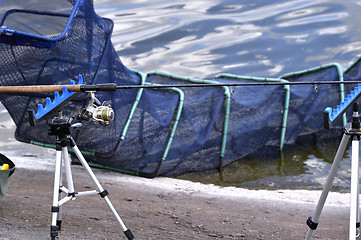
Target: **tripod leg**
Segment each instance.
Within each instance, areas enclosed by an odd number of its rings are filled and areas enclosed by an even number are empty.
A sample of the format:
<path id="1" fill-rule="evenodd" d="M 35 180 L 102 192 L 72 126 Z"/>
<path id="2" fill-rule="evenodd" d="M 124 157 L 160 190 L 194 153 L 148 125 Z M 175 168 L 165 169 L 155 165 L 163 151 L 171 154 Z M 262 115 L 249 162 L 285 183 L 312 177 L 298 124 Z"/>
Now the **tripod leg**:
<path id="1" fill-rule="evenodd" d="M 57 214 L 57 219 L 56 226 L 58 227 L 58 231 L 62 230 L 61 229 L 62 215 L 62 207 L 63 206 L 59 205 L 59 210 Z M 63 177 L 62 179 L 63 174 L 63 170 L 62 161 L 63 153 L 62 151 L 62 155 L 60 163 L 59 183 L 59 188 L 60 190 L 63 185 Z M 58 199 L 58 204 L 61 201 L 62 197 L 62 192 L 63 191 L 59 190 Z"/>
<path id="2" fill-rule="evenodd" d="M 130 229 L 127 229 L 127 228 L 121 219 L 119 215 L 115 209 L 107 196 L 108 194 L 107 190 L 104 190 L 98 180 L 89 166 L 85 159 L 76 145 L 75 144 L 72 148 L 77 157 L 90 176 L 97 189 L 100 195 L 105 201 L 115 217 L 122 228 L 124 233 L 129 240 L 134 239 L 134 237 Z"/>
<path id="3" fill-rule="evenodd" d="M 57 225 L 57 218 L 59 211 L 59 190 L 61 174 L 62 154 L 61 150 L 57 150 L 56 155 L 55 172 L 54 183 L 53 200 L 52 209 L 51 207 L 52 216 L 51 231 L 50 235 L 53 240 L 54 238 L 58 236 L 58 232 L 59 228 Z"/>
<path id="4" fill-rule="evenodd" d="M 68 150 L 67 147 L 63 147 L 63 154 L 64 164 L 66 172 L 66 174 L 67 186 L 69 191 L 69 195 L 75 196 L 75 193 L 73 181 L 71 169 L 71 161 L 68 154 Z"/>
<path id="5" fill-rule="evenodd" d="M 360 229 L 359 231 L 360 225 L 360 172 L 358 172 L 359 176 L 358 174 L 357 189 L 357 203 L 356 220 L 357 218 L 356 226 L 358 233 L 357 232 L 356 236 L 360 235 Z"/>
<path id="6" fill-rule="evenodd" d="M 329 192 L 331 189 L 334 178 L 341 161 L 349 140 L 350 139 L 350 135 L 348 135 L 344 134 L 342 138 L 341 142 L 339 146 L 333 162 L 331 168 L 330 172 L 327 178 L 326 183 L 324 187 L 322 192 L 315 210 L 312 216 L 308 218 L 307 223 L 309 227 L 308 231 L 305 238 L 307 240 L 311 239 L 313 231 L 317 229 L 318 221 L 324 205 Z"/>
<path id="7" fill-rule="evenodd" d="M 67 185 L 69 193 L 68 195 L 75 196 L 74 190 L 74 186 L 72 178 L 71 170 L 70 165 L 71 164 L 70 161 L 67 147 L 65 146 L 66 147 L 62 147 L 62 159 L 64 162 L 65 171 L 66 175 Z M 57 215 L 57 221 L 56 225 L 58 226 L 58 230 L 61 230 L 62 218 L 62 205 L 59 205 L 59 211 Z M 63 172 L 62 170 L 63 168 L 61 164 L 60 173 L 59 188 L 60 190 L 63 186 Z M 62 199 L 62 191 L 59 191 L 58 201 L 60 202 Z"/>
<path id="8" fill-rule="evenodd" d="M 354 139 L 352 142 L 352 151 L 351 172 L 351 197 L 350 218 L 350 222 L 349 239 L 356 239 L 357 215 L 358 208 L 357 204 L 358 194 L 357 189 L 358 191 L 359 171 L 359 141 Z"/>

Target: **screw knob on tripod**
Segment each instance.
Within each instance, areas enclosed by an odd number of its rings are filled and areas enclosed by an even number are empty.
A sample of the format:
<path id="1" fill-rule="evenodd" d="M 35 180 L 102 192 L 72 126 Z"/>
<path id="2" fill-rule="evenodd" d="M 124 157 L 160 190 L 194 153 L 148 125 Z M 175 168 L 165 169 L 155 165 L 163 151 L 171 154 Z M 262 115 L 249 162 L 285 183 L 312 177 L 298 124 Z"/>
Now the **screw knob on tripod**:
<path id="1" fill-rule="evenodd" d="M 358 110 L 359 112 L 359 104 L 360 103 L 356 102 L 353 104 L 353 108 L 352 123 L 352 129 L 358 129 L 356 130 L 360 129 L 360 118 Z"/>

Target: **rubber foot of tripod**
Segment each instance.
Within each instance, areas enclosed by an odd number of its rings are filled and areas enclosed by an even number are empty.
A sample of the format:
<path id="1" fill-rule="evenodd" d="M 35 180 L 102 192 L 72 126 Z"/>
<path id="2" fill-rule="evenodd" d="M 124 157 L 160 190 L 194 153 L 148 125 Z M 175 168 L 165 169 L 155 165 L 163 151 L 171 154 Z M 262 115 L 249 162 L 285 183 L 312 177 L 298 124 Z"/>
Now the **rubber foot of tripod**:
<path id="1" fill-rule="evenodd" d="M 124 232 L 124 233 L 129 240 L 135 239 L 134 238 L 134 236 L 130 229 L 129 229 L 125 231 Z"/>
<path id="2" fill-rule="evenodd" d="M 58 235 L 58 233 L 59 227 L 57 226 L 51 225 L 50 228 L 50 235 L 51 239 L 55 239 Z"/>
<path id="3" fill-rule="evenodd" d="M 62 230 L 61 229 L 62 220 L 57 220 L 56 225 L 58 227 L 58 231 Z"/>

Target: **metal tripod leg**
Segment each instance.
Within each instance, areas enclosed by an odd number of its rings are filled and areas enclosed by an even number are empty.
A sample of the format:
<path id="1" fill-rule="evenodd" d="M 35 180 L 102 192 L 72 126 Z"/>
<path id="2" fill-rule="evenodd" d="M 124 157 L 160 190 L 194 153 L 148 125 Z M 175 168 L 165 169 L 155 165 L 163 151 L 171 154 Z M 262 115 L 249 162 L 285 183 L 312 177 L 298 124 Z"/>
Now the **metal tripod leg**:
<path id="1" fill-rule="evenodd" d="M 62 197 L 62 192 L 58 190 L 59 192 L 58 197 L 58 204 L 59 210 L 57 214 L 57 219 L 56 226 L 58 227 L 58 231 L 62 230 L 61 229 L 62 217 L 62 207 L 59 203 L 61 201 Z M 58 189 L 60 189 L 63 185 L 63 178 L 62 180 L 63 173 L 63 169 L 62 164 L 63 158 L 62 158 L 64 154 L 63 151 L 62 151 L 60 167 L 59 180 L 59 184 Z"/>
<path id="2" fill-rule="evenodd" d="M 342 138 L 341 142 L 339 146 L 333 162 L 331 168 L 330 172 L 327 178 L 326 183 L 324 187 L 322 192 L 315 210 L 312 216 L 308 218 L 307 223 L 309 227 L 309 229 L 306 235 L 305 239 L 307 240 L 311 239 L 313 231 L 317 228 L 319 218 L 321 213 L 327 197 L 332 187 L 332 184 L 338 168 L 339 166 L 348 143 L 349 139 L 350 139 L 350 135 L 344 134 Z"/>
<path id="3" fill-rule="evenodd" d="M 130 229 L 127 229 L 127 228 L 123 222 L 115 209 L 107 196 L 108 192 L 102 188 L 102 187 L 98 180 L 89 166 L 85 159 L 76 145 L 72 147 L 72 148 L 74 152 L 83 166 L 84 167 L 91 178 L 96 187 L 96 188 L 100 195 L 105 201 L 115 217 L 122 228 L 124 233 L 128 239 L 134 239 L 134 237 Z"/>
<path id="4" fill-rule="evenodd" d="M 68 191 L 68 195 L 72 196 L 73 198 L 75 195 L 75 193 L 73 181 L 71 169 L 71 160 L 70 160 L 67 147 L 63 147 L 62 151 L 63 155 L 64 165 L 66 172 L 66 176 Z"/>
<path id="5" fill-rule="evenodd" d="M 360 210 L 360 204 L 359 206 L 360 202 L 359 200 L 360 190 L 360 176 L 358 171 L 358 175 L 357 180 L 358 178 L 357 184 L 357 188 L 356 205 L 357 206 L 356 209 L 357 209 L 356 212 L 356 234 L 355 232 L 356 239 L 359 235 L 360 237 L 360 212 L 359 208 Z"/>
<path id="6" fill-rule="evenodd" d="M 59 198 L 60 194 L 59 190 L 61 174 L 62 155 L 61 151 L 57 149 L 56 155 L 55 172 L 54 181 L 53 202 L 51 210 L 52 214 L 52 220 L 50 232 L 51 238 L 54 239 L 58 236 L 59 227 L 57 224 L 59 210 Z"/>
<path id="7" fill-rule="evenodd" d="M 132 232 L 128 229 L 126 227 L 115 209 L 107 196 L 108 194 L 107 190 L 104 190 L 76 145 L 73 148 L 73 149 L 79 160 L 90 176 L 92 180 L 96 187 L 97 191 L 91 191 L 79 193 L 75 193 L 70 164 L 70 159 L 68 153 L 67 147 L 62 147 L 62 150 L 57 149 L 56 156 L 54 186 L 53 196 L 52 213 L 51 234 L 50 232 L 51 239 L 55 239 L 58 235 L 61 225 L 61 208 L 64 203 L 69 200 L 74 199 L 79 195 L 90 195 L 98 193 L 105 201 L 112 212 L 123 229 L 124 233 L 128 239 L 134 239 Z M 66 173 L 67 187 L 62 186 L 62 163 L 63 159 Z M 65 192 L 69 195 L 62 199 L 61 192 Z"/>
<path id="8" fill-rule="evenodd" d="M 351 240 L 356 239 L 357 232 L 356 232 L 358 217 L 358 197 L 359 191 L 358 193 L 359 171 L 359 142 L 358 137 L 355 137 L 352 141 L 352 151 L 351 172 L 351 197 L 350 216 L 350 220 L 349 239 Z"/>

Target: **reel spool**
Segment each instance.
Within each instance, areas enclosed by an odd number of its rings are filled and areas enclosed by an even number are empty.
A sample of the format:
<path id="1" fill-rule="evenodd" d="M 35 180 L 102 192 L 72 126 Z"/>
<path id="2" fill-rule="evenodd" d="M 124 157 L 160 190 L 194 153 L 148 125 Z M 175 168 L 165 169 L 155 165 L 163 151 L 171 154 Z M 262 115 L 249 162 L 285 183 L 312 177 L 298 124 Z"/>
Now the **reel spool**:
<path id="1" fill-rule="evenodd" d="M 115 116 L 115 114 L 109 103 L 105 101 L 101 104 L 98 99 L 95 98 L 94 93 L 95 92 L 90 92 L 91 96 L 90 97 L 90 101 L 87 107 L 82 110 L 78 117 L 79 119 L 89 121 L 95 121 L 102 125 L 107 125 L 112 121 L 114 120 Z"/>
<path id="2" fill-rule="evenodd" d="M 93 118 L 97 121 L 109 122 L 114 120 L 115 115 L 113 110 L 110 105 L 106 106 L 102 106 L 96 107 L 94 111 L 93 112 Z"/>

